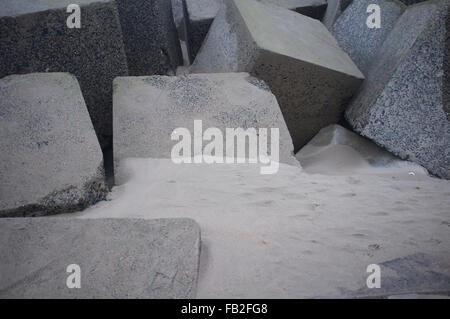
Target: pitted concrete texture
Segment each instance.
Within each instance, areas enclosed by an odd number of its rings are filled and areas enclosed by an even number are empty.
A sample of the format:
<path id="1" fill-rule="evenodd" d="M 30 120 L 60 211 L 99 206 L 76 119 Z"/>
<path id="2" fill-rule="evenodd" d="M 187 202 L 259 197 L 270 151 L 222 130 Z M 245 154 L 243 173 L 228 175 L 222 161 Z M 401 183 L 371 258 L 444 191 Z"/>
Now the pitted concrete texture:
<path id="1" fill-rule="evenodd" d="M 397 20 L 403 12 L 406 7 L 404 4 L 396 0 L 359 0 L 352 3 L 337 20 L 333 26 L 331 31 L 342 49 L 349 54 L 349 55 L 361 71 L 366 74 L 378 51 L 391 30 L 392 30 Z M 372 4 L 380 6 L 380 13 L 381 19 L 380 24 L 380 28 L 369 28 L 366 24 L 368 18 L 367 7 Z"/>
<path id="2" fill-rule="evenodd" d="M 268 129 L 268 143 L 271 144 L 271 128 L 279 128 L 279 148 L 280 162 L 298 164 L 293 156 L 293 144 L 275 97 L 263 82 L 244 73 L 221 74 L 197 74 L 174 77 L 159 76 L 145 77 L 119 77 L 114 82 L 114 159 L 116 168 L 121 159 L 133 157 L 171 158 L 171 151 L 178 142 L 171 139 L 172 133 L 179 128 L 184 128 L 188 129 L 194 141 L 194 120 L 202 120 L 203 132 L 210 128 L 218 128 L 225 139 L 227 128 L 233 129 L 264 128 Z M 223 154 L 229 156 L 225 141 Z M 186 156 L 199 155 L 192 147 L 192 153 Z"/>
<path id="3" fill-rule="evenodd" d="M 381 48 L 359 93 L 351 103 L 346 113 L 346 118 L 355 130 L 400 157 L 417 163 L 425 167 L 433 174 L 443 178 L 450 178 L 450 122 L 445 111 L 445 90 L 444 75 L 446 36 L 446 22 L 450 0 L 438 1 L 433 0 L 409 6 L 400 18 Z"/>
<path id="4" fill-rule="evenodd" d="M 40 298 L 74 299 L 109 298 L 195 298 L 200 254 L 200 228 L 194 221 L 189 219 L 158 219 L 152 220 L 130 219 L 90 219 L 48 218 L 32 218 L 0 219 L 0 239 L 2 243 L 0 250 L 0 298 Z M 76 276 L 80 274 L 79 288 L 72 287 L 78 284 Z M 75 264 L 80 268 L 67 268 Z"/>
<path id="5" fill-rule="evenodd" d="M 191 68 L 191 73 L 247 72 L 265 81 L 277 98 L 294 143 L 294 147 L 296 151 L 306 144 L 322 127 L 339 122 L 346 103 L 358 89 L 364 77 L 348 55 L 341 49 L 335 39 L 320 21 L 296 13 L 279 7 L 262 4 L 252 0 L 232 0 L 220 11 L 213 24 L 205 43 Z"/>
<path id="6" fill-rule="evenodd" d="M 203 43 L 215 17 L 223 4 L 223 0 L 186 0 L 188 28 L 188 44 L 191 61 L 193 61 L 198 53 Z M 327 4 L 326 0 L 256 0 L 262 3 L 278 6 L 303 14 L 316 19 L 320 19 L 323 17 Z"/>
<path id="7" fill-rule="evenodd" d="M 112 131 L 112 88 L 111 83 L 116 76 L 128 75 L 127 63 L 116 2 L 112 0 L 84 0 L 76 2 L 81 8 L 81 28 L 69 29 L 66 23 L 70 13 L 66 12 L 67 6 L 73 2 L 68 0 L 6 0 L 1 2 L 0 11 L 0 51 L 2 55 L 0 62 L 0 78 L 14 74 L 23 74 L 35 72 L 68 72 L 77 76 L 96 132 L 102 148 L 110 147 Z"/>
<path id="8" fill-rule="evenodd" d="M 103 161 L 101 150 L 76 78 L 71 75 L 63 73 L 42 73 L 40 74 L 16 75 L 8 76 L 0 80 L 0 217 L 9 216 L 33 216 L 68 212 L 80 210 L 103 199 L 107 191 L 104 184 Z"/>
<path id="9" fill-rule="evenodd" d="M 137 76 L 141 75 L 168 74 L 175 74 L 177 66 L 182 65 L 183 61 L 178 35 L 174 21 L 171 0 L 115 0 L 118 7 L 129 71 L 129 75 Z"/>

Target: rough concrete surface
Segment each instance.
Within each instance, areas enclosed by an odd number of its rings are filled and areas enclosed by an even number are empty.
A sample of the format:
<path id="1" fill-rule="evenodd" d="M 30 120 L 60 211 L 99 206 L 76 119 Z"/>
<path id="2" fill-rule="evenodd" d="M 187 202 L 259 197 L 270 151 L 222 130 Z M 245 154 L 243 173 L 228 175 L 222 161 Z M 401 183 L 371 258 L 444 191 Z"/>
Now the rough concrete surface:
<path id="1" fill-rule="evenodd" d="M 111 0 L 84 0 L 76 2 L 81 6 L 81 29 L 68 29 L 66 22 L 70 14 L 66 12 L 67 5 L 73 2 L 68 0 L 8 0 L 1 3 L 0 10 L 0 78 L 13 74 L 24 74 L 34 72 L 68 72 L 77 76 L 95 129 L 101 145 L 104 149 L 111 143 L 112 127 L 112 81 L 117 76 L 128 75 L 127 64 L 118 12 L 116 2 Z"/>
<path id="2" fill-rule="evenodd" d="M 429 1 L 409 6 L 399 20 L 381 48 L 358 95 L 351 103 L 346 113 L 346 118 L 355 130 L 400 157 L 418 163 L 426 168 L 433 174 L 443 178 L 450 178 L 450 122 L 444 109 L 444 66 L 446 27 L 446 22 L 450 0 Z"/>
<path id="3" fill-rule="evenodd" d="M 77 81 L 72 75 L 61 73 L 42 73 L 40 74 L 16 75 L 8 76 L 0 80 L 0 216 L 23 216 L 52 214 L 80 210 L 103 199 L 106 193 L 104 179 L 102 154 Z"/>
<path id="4" fill-rule="evenodd" d="M 340 46 L 352 59 L 361 71 L 366 74 L 379 49 L 390 32 L 393 28 L 397 20 L 403 12 L 406 7 L 401 2 L 394 0 L 359 0 L 353 2 L 343 13 L 337 20 L 333 26 L 331 32 L 338 42 Z M 370 4 L 375 4 L 379 6 L 381 11 L 381 23 L 380 28 L 369 28 L 366 24 L 368 17 L 367 9 Z"/>
<path id="5" fill-rule="evenodd" d="M 200 254 L 200 228 L 192 219 L 160 219 L 152 220 L 130 219 L 102 219 L 42 218 L 19 218 L 17 219 L 0 219 L 0 240 L 2 244 L 0 248 L 0 298 L 55 298 L 59 299 L 102 298 L 195 298 Z M 74 272 L 67 272 L 67 267 L 74 264 L 80 267 L 80 288 L 69 289 L 65 283 Z"/>
<path id="6" fill-rule="evenodd" d="M 170 77 L 163 76 L 141 77 L 119 77 L 114 82 L 114 155 L 116 168 L 121 158 L 136 157 L 171 158 L 172 147 L 179 142 L 171 139 L 172 133 L 178 128 L 187 128 L 194 140 L 194 120 L 202 120 L 203 131 L 209 128 L 216 128 L 220 129 L 225 139 L 226 128 L 256 128 L 267 128 L 270 142 L 270 128 L 279 128 L 280 136 L 280 141 L 279 153 L 281 162 L 295 163 L 292 141 L 275 97 L 263 82 L 244 73 L 231 73 L 227 74 L 195 74 L 186 76 Z M 228 153 L 224 142 L 224 155 Z M 209 142 L 203 142 L 204 147 Z"/>
<path id="7" fill-rule="evenodd" d="M 214 22 L 202 48 L 190 70 L 193 73 L 247 72 L 265 81 L 277 98 L 294 143 L 296 152 L 304 145 L 323 127 L 338 122 L 342 116 L 345 104 L 358 89 L 364 77 L 350 58 L 339 46 L 334 38 L 320 21 L 304 16 L 283 8 L 265 5 L 251 0 L 230 1 L 219 13 Z"/>

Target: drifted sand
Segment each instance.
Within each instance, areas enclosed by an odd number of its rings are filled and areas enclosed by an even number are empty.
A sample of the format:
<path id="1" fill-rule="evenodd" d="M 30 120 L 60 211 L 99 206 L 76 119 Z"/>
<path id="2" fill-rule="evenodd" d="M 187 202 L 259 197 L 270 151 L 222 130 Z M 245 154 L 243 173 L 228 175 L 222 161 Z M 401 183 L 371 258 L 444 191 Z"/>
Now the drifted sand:
<path id="1" fill-rule="evenodd" d="M 260 175 L 258 165 L 243 164 L 227 165 L 188 164 L 176 165 L 167 159 L 128 159 L 123 162 L 118 179 L 120 186 L 114 187 L 108 200 L 73 216 L 80 218 L 144 218 L 189 217 L 197 221 L 202 231 L 202 248 L 197 298 L 283 298 L 363 296 L 377 293 L 366 289 L 367 265 L 410 256 L 426 256 L 426 260 L 436 258 L 450 266 L 450 182 L 430 177 L 419 167 L 405 162 L 401 169 L 381 168 L 350 171 L 348 167 L 334 175 L 330 173 L 328 160 L 324 162 L 323 174 L 312 174 L 301 168 L 282 164 L 277 175 Z M 413 278 L 402 290 L 387 281 L 392 275 L 382 269 L 382 285 L 390 287 L 382 294 L 433 292 L 428 279 Z M 445 290 L 450 291 L 446 281 L 450 273 L 450 268 L 439 268 Z M 341 147 L 336 153 L 325 152 L 327 158 L 345 152 Z M 426 271 L 436 266 L 419 261 Z M 320 171 L 319 161 L 316 157 L 314 172 Z M 411 276 L 419 276 L 413 268 Z M 345 159 L 339 167 L 345 166 Z M 412 268 L 417 267 L 407 261 Z"/>

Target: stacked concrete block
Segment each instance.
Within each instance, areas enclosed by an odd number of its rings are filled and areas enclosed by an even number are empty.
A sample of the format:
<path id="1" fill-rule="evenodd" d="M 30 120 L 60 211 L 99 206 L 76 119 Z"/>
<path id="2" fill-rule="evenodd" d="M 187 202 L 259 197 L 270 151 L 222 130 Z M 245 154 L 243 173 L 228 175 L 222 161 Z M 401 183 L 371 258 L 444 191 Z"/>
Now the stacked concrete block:
<path id="1" fill-rule="evenodd" d="M 443 178 L 450 178 L 450 122 L 445 111 L 448 100 L 445 90 L 444 72 L 446 37 L 446 21 L 448 17 L 449 0 L 423 2 L 407 8 L 382 46 L 357 97 L 351 103 L 346 113 L 346 118 L 356 131 L 402 158 L 421 164 L 432 173 Z"/>
<path id="2" fill-rule="evenodd" d="M 265 5 L 252 0 L 231 1 L 220 11 L 213 24 L 205 43 L 191 68 L 191 73 L 247 72 L 265 81 L 277 98 L 293 140 L 296 151 L 308 142 L 322 127 L 339 122 L 346 104 L 357 90 L 362 82 L 364 77 L 350 58 L 339 46 L 335 39 L 320 21 L 296 13 L 279 7 Z"/>
<path id="3" fill-rule="evenodd" d="M 405 5 L 398 1 L 386 0 L 359 0 L 352 3 L 337 20 L 333 26 L 331 31 L 334 36 L 343 50 L 349 54 L 349 55 L 361 71 L 366 74 L 376 54 L 396 22 L 406 7 Z M 369 28 L 366 22 L 369 16 L 367 12 L 368 5 L 379 5 L 381 19 L 380 24 L 380 28 Z"/>
<path id="4" fill-rule="evenodd" d="M 51 298 L 64 299 L 95 299 L 178 298 L 195 298 L 196 292 L 200 251 L 200 228 L 194 221 L 187 219 L 165 219 L 151 220 L 129 219 L 89 219 L 55 218 L 40 218 L 0 219 L 0 239 L 2 243 L 0 247 L 0 273 L 0 298 L 43 299 Z"/>
<path id="5" fill-rule="evenodd" d="M 0 9 L 0 78 L 12 74 L 21 74 L 33 72 L 69 72 L 77 76 L 98 137 L 103 147 L 108 146 L 112 132 L 111 122 L 112 114 L 112 80 L 117 76 L 128 74 L 127 64 L 118 12 L 115 1 L 111 0 L 85 0 L 76 2 L 81 6 L 81 28 L 68 28 L 67 23 L 70 13 L 66 12 L 67 6 L 73 2 L 69 0 L 56 1 L 32 0 L 8 0 L 2 2 Z"/>
<path id="6" fill-rule="evenodd" d="M 77 81 L 73 76 L 63 73 L 42 73 L 40 74 L 16 75 L 8 76 L 0 80 L 0 216 L 33 216 L 69 212 L 82 209 L 103 199 L 107 191 L 104 184 L 103 164 L 102 153 L 82 95 Z"/>
<path id="7" fill-rule="evenodd" d="M 194 140 L 194 120 L 202 120 L 203 132 L 210 128 L 219 128 L 225 139 L 227 128 L 233 129 L 264 128 L 268 129 L 268 143 L 271 138 L 271 128 L 279 128 L 279 158 L 281 162 L 295 164 L 292 141 L 275 97 L 263 82 L 244 73 L 198 74 L 176 77 L 159 76 L 143 77 L 118 77 L 114 83 L 114 153 L 115 167 L 124 158 L 138 157 L 171 158 L 171 150 L 179 142 L 171 138 L 177 128 L 187 128 Z M 231 158 L 229 151 L 224 143 L 223 155 Z M 194 147 L 188 157 L 200 155 Z M 204 146 L 209 143 L 204 142 Z"/>
<path id="8" fill-rule="evenodd" d="M 205 38 L 210 28 L 212 23 L 223 3 L 223 0 L 186 0 L 187 41 L 190 58 L 192 62 L 198 53 Z M 325 0 L 256 0 L 265 3 L 280 6 L 317 19 L 321 19 L 324 14 L 327 4 Z"/>
<path id="9" fill-rule="evenodd" d="M 354 0 L 327 0 L 328 5 L 322 21 L 326 27 L 330 30 L 331 30 L 335 22 L 339 17 L 345 10 L 353 1 Z"/>
<path id="10" fill-rule="evenodd" d="M 175 74 L 177 66 L 182 65 L 182 57 L 180 45 L 177 32 L 173 18 L 171 1 L 167 0 L 115 0 L 118 7 L 129 71 L 129 75 Z"/>

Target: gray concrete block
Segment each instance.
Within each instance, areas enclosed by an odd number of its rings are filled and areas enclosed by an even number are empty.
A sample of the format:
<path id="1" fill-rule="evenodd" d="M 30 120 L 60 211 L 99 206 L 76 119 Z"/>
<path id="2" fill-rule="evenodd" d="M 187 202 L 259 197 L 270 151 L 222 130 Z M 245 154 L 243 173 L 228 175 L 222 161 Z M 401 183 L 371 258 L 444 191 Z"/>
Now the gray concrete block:
<path id="1" fill-rule="evenodd" d="M 55 298 L 59 299 L 124 298 L 195 298 L 200 251 L 200 228 L 194 221 L 189 219 L 166 219 L 150 220 L 128 219 L 90 219 L 50 218 L 30 218 L 0 219 L 0 239 L 2 243 L 0 250 L 0 298 L 40 299 Z M 80 288 L 69 289 L 66 283 L 73 270 L 67 271 L 67 267 L 74 264 L 80 267 Z"/>
<path id="2" fill-rule="evenodd" d="M 212 23 L 223 3 L 223 0 L 186 0 L 187 16 L 188 26 L 187 24 L 188 49 L 191 61 L 194 61 L 210 28 Z M 321 19 L 323 16 L 327 5 L 326 0 L 257 0 L 257 1 L 268 4 L 275 5 L 298 12 L 316 19 Z"/>
<path id="3" fill-rule="evenodd" d="M 275 97 L 264 83 L 250 76 L 246 73 L 230 73 L 228 74 L 203 74 L 174 77 L 159 76 L 145 77 L 118 77 L 114 82 L 114 159 L 116 168 L 121 159 L 135 157 L 171 158 L 172 147 L 179 142 L 171 140 L 171 135 L 177 128 L 182 127 L 188 129 L 193 139 L 194 129 L 194 120 L 202 120 L 203 131 L 210 127 L 219 128 L 225 139 L 226 128 L 268 128 L 270 136 L 270 128 L 279 128 L 280 136 L 280 145 L 279 149 L 280 161 L 292 164 L 296 162 L 293 156 L 293 148 L 292 141 Z M 226 145 L 224 141 L 224 156 L 226 153 Z M 209 142 L 203 142 L 204 147 Z"/>
<path id="4" fill-rule="evenodd" d="M 70 14 L 66 12 L 67 6 L 74 1 L 69 0 L 55 1 L 33 0 L 8 0 L 2 2 L 0 9 L 0 78 L 12 74 L 22 74 L 34 72 L 68 72 L 77 76 L 98 137 L 103 148 L 108 146 L 112 132 L 112 81 L 117 76 L 128 74 L 126 59 L 118 13 L 115 1 L 111 0 L 84 0 L 76 2 L 81 6 L 81 29 L 69 29 L 65 23 Z"/>
<path id="5" fill-rule="evenodd" d="M 17 75 L 8 76 L 0 80 L 0 217 L 9 216 L 33 216 L 69 212 L 82 209 L 105 198 L 106 190 L 104 181 L 102 153 L 77 81 L 72 75 L 61 73 L 43 73 L 39 74 Z"/>
<path id="6" fill-rule="evenodd" d="M 117 4 L 119 13 L 128 65 L 129 75 L 140 76 L 138 75 L 171 74 L 175 74 L 176 68 L 183 63 L 180 45 L 177 32 L 173 18 L 171 1 L 165 0 L 114 0 Z"/>
<path id="7" fill-rule="evenodd" d="M 322 128 L 339 121 L 344 110 L 344 105 L 358 89 L 364 77 L 350 58 L 338 45 L 334 38 L 320 21 L 304 16 L 283 8 L 265 5 L 251 0 L 231 1 L 220 11 L 213 24 L 202 49 L 191 67 L 191 73 L 247 72 L 265 81 L 277 98 L 293 141 L 296 152 L 303 146 Z"/>
<path id="8" fill-rule="evenodd" d="M 335 22 L 346 8 L 354 1 L 352 0 L 327 0 L 328 5 L 326 11 L 322 20 L 323 23 L 330 31 Z"/>
<path id="9" fill-rule="evenodd" d="M 450 124 L 444 107 L 445 95 L 443 88 L 445 47 L 446 43 L 446 22 L 450 0 L 429 1 L 410 6 L 400 18 L 381 48 L 358 95 L 354 99 L 346 112 L 346 118 L 358 133 L 373 140 L 399 157 L 418 163 L 426 168 L 432 173 L 443 178 L 450 178 Z"/>
<path id="10" fill-rule="evenodd" d="M 359 0 L 352 3 L 337 20 L 333 26 L 331 32 L 338 42 L 340 46 L 352 59 L 361 71 L 366 74 L 375 56 L 397 20 L 403 12 L 406 6 L 400 2 L 395 0 Z M 375 4 L 379 6 L 381 11 L 381 27 L 371 29 L 366 24 L 368 16 L 367 9 L 370 4 Z"/>

